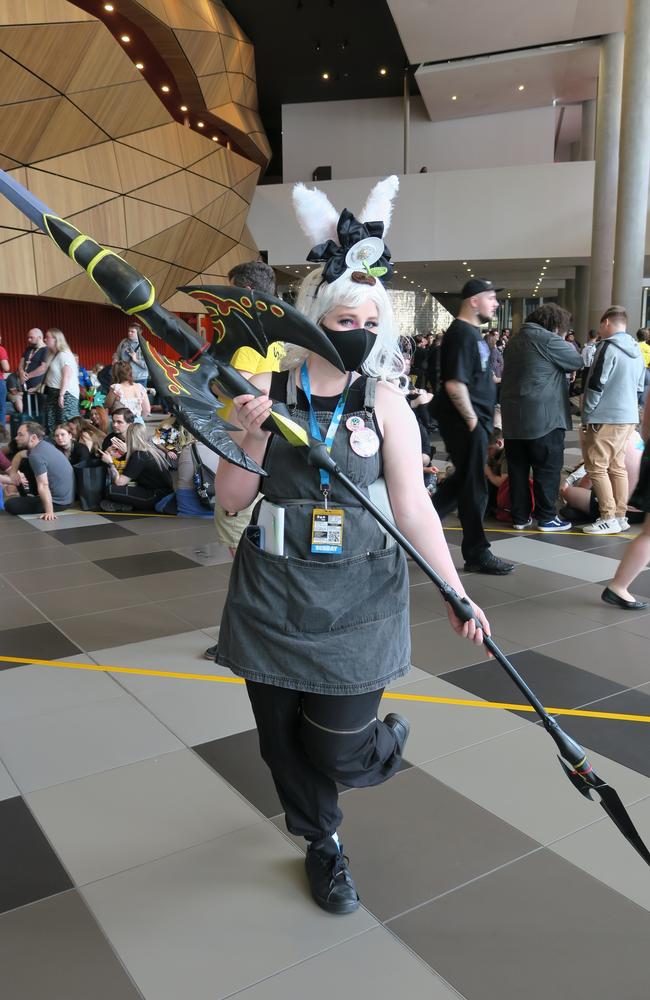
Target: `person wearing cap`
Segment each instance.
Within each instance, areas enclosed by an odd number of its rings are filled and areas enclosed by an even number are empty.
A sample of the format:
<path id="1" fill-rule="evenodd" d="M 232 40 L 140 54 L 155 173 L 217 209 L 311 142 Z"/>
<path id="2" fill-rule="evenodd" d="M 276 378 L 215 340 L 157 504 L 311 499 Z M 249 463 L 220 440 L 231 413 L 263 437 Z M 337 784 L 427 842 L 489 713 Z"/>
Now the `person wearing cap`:
<path id="1" fill-rule="evenodd" d="M 439 428 L 454 468 L 454 473 L 441 483 L 433 501 L 441 519 L 457 508 L 463 532 L 462 551 L 466 571 L 505 576 L 514 569 L 513 564 L 497 557 L 492 553 L 483 526 L 488 490 L 484 472 L 489 436 L 492 430 L 496 397 L 496 386 L 489 365 L 489 351 L 481 336 L 480 325 L 491 320 L 498 309 L 497 291 L 489 280 L 474 278 L 465 283 L 461 293 L 462 302 L 458 315 L 443 336 L 440 357 L 440 387 L 435 407 Z"/>

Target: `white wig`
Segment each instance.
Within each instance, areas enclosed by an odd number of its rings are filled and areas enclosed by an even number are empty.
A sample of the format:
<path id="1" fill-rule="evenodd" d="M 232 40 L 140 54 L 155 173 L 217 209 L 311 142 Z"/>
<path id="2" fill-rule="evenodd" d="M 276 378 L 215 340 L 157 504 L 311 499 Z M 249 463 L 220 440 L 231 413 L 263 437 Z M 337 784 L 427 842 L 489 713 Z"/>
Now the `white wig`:
<path id="1" fill-rule="evenodd" d="M 404 365 L 391 303 L 387 291 L 379 280 L 373 285 L 358 283 L 352 280 L 348 271 L 335 281 L 328 283 L 323 280 L 321 267 L 317 267 L 308 274 L 301 284 L 295 307 L 315 323 L 320 324 L 333 309 L 340 305 L 355 308 L 370 300 L 376 305 L 378 326 L 375 345 L 362 367 L 363 372 L 369 376 L 387 380 L 397 380 L 404 374 Z M 282 368 L 292 368 L 298 366 L 307 355 L 303 349 L 288 347 Z"/>

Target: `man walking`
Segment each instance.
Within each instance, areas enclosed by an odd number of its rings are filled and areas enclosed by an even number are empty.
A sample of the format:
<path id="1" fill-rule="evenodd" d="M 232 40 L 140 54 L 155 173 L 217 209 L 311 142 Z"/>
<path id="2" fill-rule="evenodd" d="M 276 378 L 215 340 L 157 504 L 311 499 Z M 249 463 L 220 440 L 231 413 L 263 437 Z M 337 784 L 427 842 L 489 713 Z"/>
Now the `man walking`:
<path id="1" fill-rule="evenodd" d="M 498 308 L 497 291 L 489 281 L 474 278 L 465 283 L 461 293 L 462 302 L 458 315 L 443 337 L 440 356 L 440 387 L 435 406 L 439 428 L 454 468 L 453 474 L 441 483 L 432 501 L 442 519 L 457 507 L 463 531 L 462 551 L 467 571 L 498 575 L 504 575 L 513 571 L 513 564 L 493 556 L 482 524 L 489 494 L 484 472 L 489 435 L 492 431 L 496 398 L 496 385 L 489 367 L 489 348 L 481 338 L 480 325 L 492 319 Z"/>
<path id="2" fill-rule="evenodd" d="M 601 342 L 597 349 L 589 374 L 584 394 L 582 414 L 582 447 L 585 466 L 598 501 L 600 517 L 592 524 L 585 525 L 582 530 L 589 534 L 611 534 L 626 530 L 629 526 L 626 516 L 628 496 L 628 478 L 624 458 L 627 441 L 638 421 L 638 394 L 644 387 L 644 362 L 637 343 L 627 331 L 627 313 L 623 306 L 611 306 L 604 312 L 598 331 Z"/>
<path id="3" fill-rule="evenodd" d="M 557 517 L 557 501 L 564 455 L 565 431 L 572 428 L 567 378 L 567 374 L 583 368 L 584 362 L 571 343 L 564 340 L 563 335 L 569 328 L 570 314 L 555 304 L 548 304 L 540 307 L 528 316 L 518 334 L 509 343 L 504 356 L 504 367 L 501 385 L 501 412 L 507 462 L 513 528 L 523 530 L 532 525 L 532 510 L 529 478 L 532 469 L 535 510 L 538 530 L 551 532 L 571 529 L 571 523 Z"/>

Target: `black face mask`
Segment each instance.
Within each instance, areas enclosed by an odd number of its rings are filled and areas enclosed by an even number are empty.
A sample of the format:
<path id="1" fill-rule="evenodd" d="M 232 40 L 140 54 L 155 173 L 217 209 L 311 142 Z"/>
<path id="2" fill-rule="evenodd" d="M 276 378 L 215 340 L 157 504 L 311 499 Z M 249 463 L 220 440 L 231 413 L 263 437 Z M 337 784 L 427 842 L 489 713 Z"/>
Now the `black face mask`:
<path id="1" fill-rule="evenodd" d="M 371 352 L 376 342 L 376 336 L 372 331 L 365 329 L 354 329 L 339 331 L 331 329 L 321 323 L 321 327 L 340 356 L 347 371 L 354 371 L 360 368 Z"/>

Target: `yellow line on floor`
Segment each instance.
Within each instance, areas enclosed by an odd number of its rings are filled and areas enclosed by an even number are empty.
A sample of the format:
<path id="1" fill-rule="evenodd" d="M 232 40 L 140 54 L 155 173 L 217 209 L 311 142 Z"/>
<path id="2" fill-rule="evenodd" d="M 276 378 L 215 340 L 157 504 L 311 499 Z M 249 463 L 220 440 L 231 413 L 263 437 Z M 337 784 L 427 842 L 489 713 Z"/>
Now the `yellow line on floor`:
<path id="1" fill-rule="evenodd" d="M 164 678 L 168 679 L 193 680 L 240 685 L 246 683 L 241 678 L 208 674 L 162 671 L 148 669 L 109 665 L 103 665 L 6 656 L 0 656 L 0 662 L 30 665 L 40 665 L 67 669 L 117 673 Z M 389 691 L 384 693 L 384 699 L 476 708 L 509 710 L 534 713 L 534 708 L 524 704 L 453 698 L 410 694 Z M 554 715 L 572 716 L 608 720 L 650 723 L 650 716 L 603 712 L 581 709 L 560 708 L 554 707 L 546 710 Z"/>

